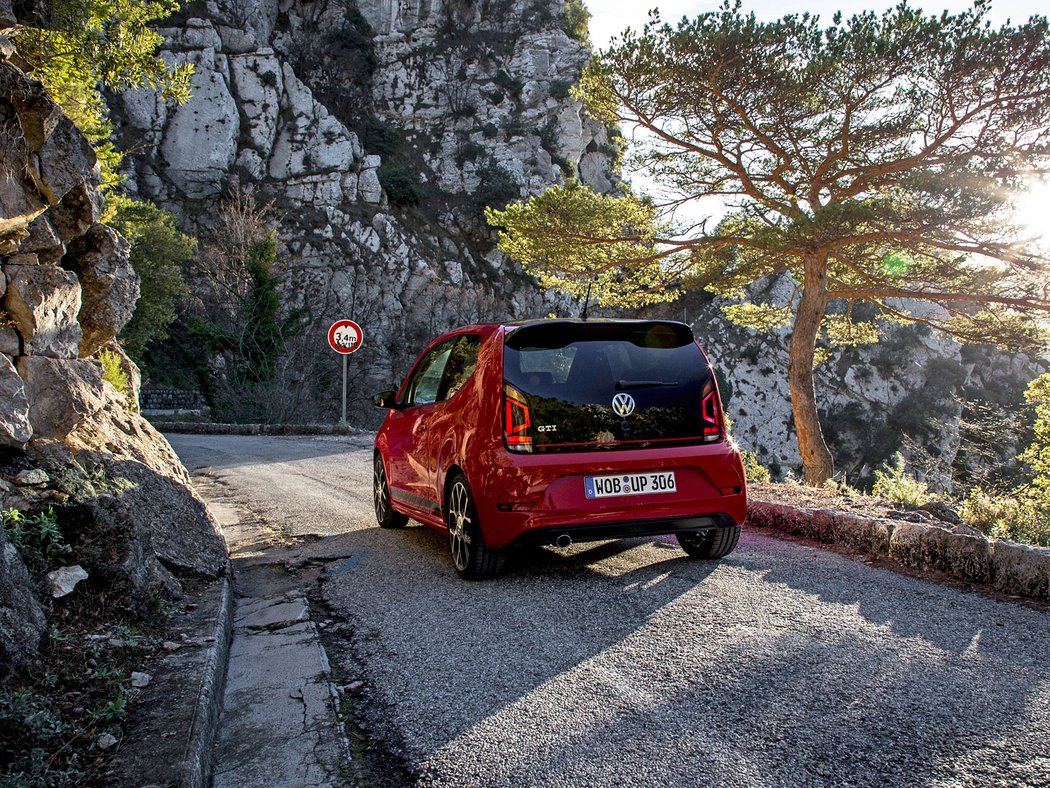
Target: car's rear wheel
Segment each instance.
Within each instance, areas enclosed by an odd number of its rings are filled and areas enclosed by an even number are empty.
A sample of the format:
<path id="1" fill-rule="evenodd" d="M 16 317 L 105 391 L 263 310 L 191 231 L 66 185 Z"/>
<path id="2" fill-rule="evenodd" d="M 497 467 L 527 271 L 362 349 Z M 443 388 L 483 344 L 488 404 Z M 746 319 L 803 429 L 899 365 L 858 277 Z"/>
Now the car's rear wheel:
<path id="1" fill-rule="evenodd" d="M 448 526 L 450 551 L 455 568 L 460 577 L 469 580 L 479 580 L 494 577 L 502 568 L 505 556 L 502 551 L 491 550 L 485 545 L 482 535 L 476 507 L 465 477 L 461 474 L 456 474 L 449 489 L 446 510 L 446 521 Z"/>
<path id="2" fill-rule="evenodd" d="M 691 557 L 710 560 L 722 558 L 732 552 L 737 545 L 740 534 L 740 526 L 733 525 L 714 528 L 699 532 L 686 532 L 675 534 L 682 549 Z"/>
<path id="3" fill-rule="evenodd" d="M 390 499 L 384 463 L 380 455 L 376 454 L 374 460 L 374 476 L 373 481 L 374 503 L 376 518 L 380 528 L 399 528 L 405 526 L 408 520 L 406 516 L 395 511 L 390 504 Z"/>

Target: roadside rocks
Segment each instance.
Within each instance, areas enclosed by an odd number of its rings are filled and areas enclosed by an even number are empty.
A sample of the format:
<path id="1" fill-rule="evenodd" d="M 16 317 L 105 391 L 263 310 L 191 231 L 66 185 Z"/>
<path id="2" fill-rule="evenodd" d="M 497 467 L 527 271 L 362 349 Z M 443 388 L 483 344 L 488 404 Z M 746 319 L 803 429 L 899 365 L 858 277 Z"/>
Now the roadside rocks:
<path id="1" fill-rule="evenodd" d="M 129 244 L 112 228 L 96 224 L 85 234 L 70 244 L 69 253 L 77 262 L 80 272 L 79 282 L 82 295 L 82 301 L 77 318 L 84 335 L 79 345 L 80 356 L 92 356 L 106 343 L 112 340 L 131 318 L 140 293 L 139 278 L 128 260 Z"/>
<path id="2" fill-rule="evenodd" d="M 88 579 L 89 575 L 79 564 L 74 566 L 62 567 L 47 574 L 46 579 L 52 598 L 60 598 L 71 594 L 79 582 Z"/>
<path id="3" fill-rule="evenodd" d="M 97 161 L 90 145 L 38 83 L 19 70 L 16 52 L 0 45 L 0 125 L 14 133 L 0 136 L 0 312 L 0 462 L 0 509 L 16 508 L 27 516 L 51 507 L 70 555 L 62 569 L 31 560 L 27 563 L 0 530 L 0 677 L 28 662 L 39 646 L 48 610 L 55 610 L 90 573 L 90 581 L 76 590 L 103 599 L 106 608 L 139 611 L 158 597 L 175 598 L 183 592 L 179 577 L 215 577 L 227 570 L 225 544 L 203 502 L 190 490 L 188 476 L 165 440 L 139 414 L 126 395 L 103 381 L 102 366 L 93 356 L 106 346 L 118 354 L 137 395 L 138 371 L 113 339 L 134 313 L 140 282 L 129 262 L 127 243 L 113 230 L 98 223 L 103 207 Z M 198 121 L 186 116 L 184 142 L 204 158 L 188 161 L 187 169 L 211 164 L 193 131 Z M 215 134 L 236 134 L 236 111 L 230 121 Z M 188 179 L 207 177 L 190 171 Z"/>
<path id="4" fill-rule="evenodd" d="M 29 419 L 29 405 L 23 382 L 8 356 L 0 354 L 0 444 L 11 446 L 22 447 L 32 437 L 32 429 Z"/>
<path id="5" fill-rule="evenodd" d="M 936 570 L 968 582 L 990 584 L 1004 593 L 1040 599 L 1050 599 L 1050 550 L 987 538 L 962 524 L 953 526 L 865 517 L 853 513 L 827 509 L 810 509 L 753 500 L 749 502 L 747 524 L 767 528 L 826 543 L 839 544 L 876 557 L 887 557 L 905 566 Z"/>
<path id="6" fill-rule="evenodd" d="M 77 319 L 82 303 L 80 283 L 75 274 L 56 265 L 41 265 L 35 255 L 18 255 L 8 260 L 5 266 L 8 278 L 8 285 L 3 304 L 23 340 L 25 354 L 58 358 L 76 358 L 83 333 Z"/>
<path id="7" fill-rule="evenodd" d="M 84 420 L 100 410 L 105 404 L 101 366 L 97 361 L 82 359 L 62 359 L 43 356 L 24 356 L 19 358 L 16 367 L 24 382 L 29 402 L 29 420 L 36 437 L 62 439 Z"/>
<path id="8" fill-rule="evenodd" d="M 2 529 L 0 529 L 0 674 L 26 663 L 31 656 L 36 653 L 42 634 L 47 626 L 43 608 L 32 592 L 28 572 L 16 548 L 9 543 Z"/>

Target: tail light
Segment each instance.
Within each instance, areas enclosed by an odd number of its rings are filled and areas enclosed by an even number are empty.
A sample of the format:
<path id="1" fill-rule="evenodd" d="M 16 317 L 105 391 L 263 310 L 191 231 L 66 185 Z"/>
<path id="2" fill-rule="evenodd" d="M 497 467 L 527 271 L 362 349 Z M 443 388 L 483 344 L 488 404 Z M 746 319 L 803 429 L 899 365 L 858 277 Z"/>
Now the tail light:
<path id="1" fill-rule="evenodd" d="M 523 394 L 513 386 L 504 385 L 504 440 L 509 451 L 525 453 L 533 452 L 533 439 L 531 433 L 531 416 L 529 407 Z"/>
<path id="2" fill-rule="evenodd" d="M 714 378 L 712 377 L 705 386 L 702 392 L 701 411 L 703 422 L 703 441 L 708 442 L 716 442 L 722 437 L 722 424 L 721 413 Z"/>

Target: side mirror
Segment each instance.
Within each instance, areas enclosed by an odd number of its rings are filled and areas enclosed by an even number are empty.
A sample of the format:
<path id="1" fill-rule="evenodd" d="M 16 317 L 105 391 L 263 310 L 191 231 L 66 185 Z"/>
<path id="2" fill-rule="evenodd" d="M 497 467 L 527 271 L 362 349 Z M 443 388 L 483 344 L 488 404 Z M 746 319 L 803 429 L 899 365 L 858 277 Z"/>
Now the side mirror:
<path id="1" fill-rule="evenodd" d="M 387 390 L 375 395 L 372 399 L 372 404 L 378 408 L 392 409 L 397 407 L 395 400 L 397 392 L 393 390 Z"/>

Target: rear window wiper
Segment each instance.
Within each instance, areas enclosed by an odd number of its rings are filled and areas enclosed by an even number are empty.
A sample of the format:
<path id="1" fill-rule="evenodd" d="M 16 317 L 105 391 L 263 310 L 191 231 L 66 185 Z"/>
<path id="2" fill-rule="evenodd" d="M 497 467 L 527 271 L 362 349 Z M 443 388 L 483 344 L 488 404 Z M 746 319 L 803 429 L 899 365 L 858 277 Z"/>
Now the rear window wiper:
<path id="1" fill-rule="evenodd" d="M 678 382 L 672 381 L 646 380 L 630 380 L 620 379 L 614 387 L 618 390 L 622 390 L 642 388 L 663 387 L 674 387 L 680 385 Z"/>

